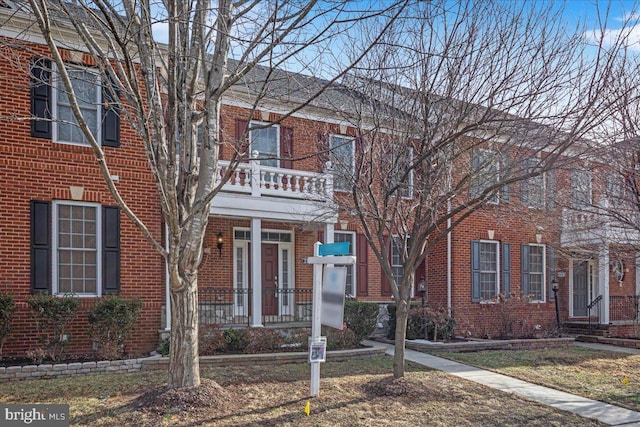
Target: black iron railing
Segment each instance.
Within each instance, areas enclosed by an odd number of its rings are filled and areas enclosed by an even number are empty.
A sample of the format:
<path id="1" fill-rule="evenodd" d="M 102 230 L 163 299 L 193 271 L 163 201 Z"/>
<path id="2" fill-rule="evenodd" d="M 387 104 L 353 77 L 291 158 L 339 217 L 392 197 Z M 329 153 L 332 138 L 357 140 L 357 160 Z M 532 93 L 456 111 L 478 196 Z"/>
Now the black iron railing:
<path id="1" fill-rule="evenodd" d="M 248 289 L 199 288 L 199 321 L 203 324 L 210 324 L 215 323 L 223 325 L 249 325 L 251 320 L 252 306 L 252 291 Z M 310 322 L 312 309 L 312 289 L 301 289 L 263 288 L 262 293 L 262 324 L 269 324 L 303 322 Z"/>
<path id="2" fill-rule="evenodd" d="M 592 320 L 597 320 L 597 325 L 599 322 L 600 304 L 604 296 L 600 295 L 599 295 L 589 303 L 587 307 L 589 326 L 589 330 L 591 333 L 592 329 Z M 596 313 L 593 319 L 591 313 L 594 308 L 595 308 L 594 312 Z"/>
<path id="3" fill-rule="evenodd" d="M 633 321 L 638 320 L 639 302 L 639 296 L 635 295 L 631 295 L 629 296 L 610 296 L 609 310 L 610 310 L 609 316 L 611 321 Z"/>

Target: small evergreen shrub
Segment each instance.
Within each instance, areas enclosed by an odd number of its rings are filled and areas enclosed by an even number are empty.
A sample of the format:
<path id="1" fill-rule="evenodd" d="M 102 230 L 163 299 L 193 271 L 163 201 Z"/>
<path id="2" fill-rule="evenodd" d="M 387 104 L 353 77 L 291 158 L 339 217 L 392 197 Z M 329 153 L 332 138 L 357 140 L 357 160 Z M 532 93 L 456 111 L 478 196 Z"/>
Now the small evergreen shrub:
<path id="1" fill-rule="evenodd" d="M 199 355 L 213 355 L 221 353 L 225 351 L 227 344 L 224 332 L 219 324 L 204 324 L 199 326 Z"/>
<path id="2" fill-rule="evenodd" d="M 156 351 L 163 356 L 168 356 L 170 351 L 170 340 L 168 339 L 163 339 L 160 343 Z"/>
<path id="3" fill-rule="evenodd" d="M 348 328 L 338 329 L 328 327 L 323 331 L 323 335 L 327 337 L 327 350 L 341 350 L 358 348 L 360 340 L 357 339 L 355 332 Z"/>
<path id="4" fill-rule="evenodd" d="M 245 336 L 244 330 L 234 329 L 228 329 L 224 331 L 224 339 L 226 342 L 226 349 L 231 352 L 243 352 L 249 343 L 248 342 Z"/>
<path id="5" fill-rule="evenodd" d="M 409 314 L 407 329 L 407 339 L 427 339 L 435 341 L 439 339 L 448 339 L 453 338 L 453 333 L 456 323 L 452 317 L 448 316 L 446 308 L 442 307 L 438 308 L 434 308 L 428 306 L 424 307 L 411 308 Z M 425 335 L 425 327 L 426 329 L 426 338 Z"/>
<path id="6" fill-rule="evenodd" d="M 12 329 L 11 326 L 12 324 L 13 314 L 16 308 L 15 299 L 12 295 L 7 294 L 0 292 L 0 362 L 2 359 L 2 354 L 3 346 L 6 340 Z"/>
<path id="7" fill-rule="evenodd" d="M 109 296 L 99 299 L 88 311 L 87 316 L 89 324 L 89 336 L 99 341 L 99 345 L 97 355 L 99 358 L 109 360 L 121 358 L 124 352 L 124 342 L 134 330 L 134 326 L 139 316 L 142 305 L 140 298 L 128 299 L 117 296 Z"/>
<path id="8" fill-rule="evenodd" d="M 387 306 L 389 317 L 388 325 L 389 327 L 386 338 L 391 340 L 395 340 L 396 318 L 396 313 L 397 307 L 396 303 L 392 303 Z M 420 302 L 410 302 L 410 309 L 420 307 Z M 409 325 L 406 326 L 409 328 Z"/>
<path id="9" fill-rule="evenodd" d="M 37 330 L 39 335 L 40 347 L 29 352 L 36 363 L 41 363 L 43 359 L 49 358 L 53 361 L 57 361 L 61 360 L 68 342 L 68 336 L 66 333 L 66 329 L 70 321 L 76 316 L 80 303 L 78 299 L 68 295 L 63 297 L 59 297 L 47 294 L 38 294 L 27 299 L 26 302 L 35 321 Z"/>
<path id="10" fill-rule="evenodd" d="M 369 335 L 375 330 L 379 309 L 379 305 L 375 303 L 352 301 L 345 301 L 344 316 L 344 322 L 347 324 L 348 328 L 354 332 L 358 341 L 359 342 L 369 337 Z"/>

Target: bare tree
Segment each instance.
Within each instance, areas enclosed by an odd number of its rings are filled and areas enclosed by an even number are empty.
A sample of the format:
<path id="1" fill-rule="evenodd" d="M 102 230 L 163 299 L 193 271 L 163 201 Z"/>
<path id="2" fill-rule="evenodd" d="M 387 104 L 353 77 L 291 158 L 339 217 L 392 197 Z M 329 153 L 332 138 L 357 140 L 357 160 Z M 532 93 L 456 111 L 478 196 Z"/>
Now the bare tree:
<path id="1" fill-rule="evenodd" d="M 326 2 L 270 1 L 188 1 L 144 2 L 95 0 L 91 1 L 29 0 L 28 5 L 22 3 L 16 16 L 28 16 L 38 29 L 27 28 L 23 34 L 38 31 L 45 38 L 51 60 L 67 94 L 76 125 L 92 147 L 109 190 L 126 215 L 133 221 L 156 250 L 166 259 L 170 284 L 171 322 L 169 386 L 175 388 L 199 386 L 197 280 L 211 204 L 225 181 L 229 179 L 247 147 L 240 141 L 223 141 L 234 153 L 225 176 L 217 176 L 217 161 L 221 144 L 220 116 L 223 98 L 232 92 L 253 107 L 247 117 L 273 93 L 273 87 L 289 84 L 288 76 L 276 71 L 277 67 L 287 67 L 307 73 L 322 71 L 325 82 L 306 88 L 296 85 L 297 92 L 287 94 L 288 111 L 280 115 L 280 120 L 305 107 L 351 67 L 340 59 L 340 52 L 334 52 L 334 61 L 321 61 L 336 48 L 341 38 L 360 31 L 362 24 L 372 19 L 380 25 L 378 36 L 372 35 L 372 43 L 390 27 L 406 6 L 406 2 L 388 3 L 378 9 L 351 4 L 345 1 Z M 74 82 L 79 78 L 64 57 L 63 47 L 85 51 L 94 59 L 99 80 L 108 83 L 107 109 L 112 109 L 128 120 L 141 138 L 159 193 L 163 218 L 167 228 L 167 249 L 152 236 L 114 184 L 98 136 L 83 115 L 81 94 L 74 92 Z M 154 40 L 153 27 L 164 24 L 168 31 L 168 44 Z M 72 34 L 71 40 L 62 36 Z"/>
<path id="2" fill-rule="evenodd" d="M 397 305 L 395 338 L 394 377 L 404 376 L 404 342 L 415 271 L 435 244 L 478 209 L 491 203 L 501 203 L 510 197 L 509 185 L 519 181 L 532 179 L 589 150 L 588 136 L 605 122 L 610 108 L 621 96 L 613 90 L 618 70 L 614 64 L 628 31 L 621 31 L 619 38 L 605 45 L 602 37 L 592 46 L 582 30 L 567 28 L 556 5 L 515 2 L 466 2 L 432 1 L 416 5 L 410 19 L 400 21 L 343 82 L 352 92 L 354 114 L 346 116 L 360 132 L 356 143 L 354 167 L 343 159 L 334 146 L 332 158 L 336 172 L 347 185 L 349 194 L 340 200 L 341 209 L 355 214 L 388 282 Z"/>

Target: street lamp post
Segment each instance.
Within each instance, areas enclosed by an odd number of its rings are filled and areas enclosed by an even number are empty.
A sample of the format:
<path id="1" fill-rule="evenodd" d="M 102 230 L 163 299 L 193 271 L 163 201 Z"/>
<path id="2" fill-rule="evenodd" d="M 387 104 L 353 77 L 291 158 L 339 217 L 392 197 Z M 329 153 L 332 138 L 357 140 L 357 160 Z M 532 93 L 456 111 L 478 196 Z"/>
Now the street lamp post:
<path id="1" fill-rule="evenodd" d="M 556 318 L 558 333 L 559 338 L 561 335 L 561 328 L 559 312 L 558 297 L 558 283 L 556 279 L 554 278 L 551 283 L 552 285 L 552 290 L 554 293 L 555 306 Z"/>
<path id="2" fill-rule="evenodd" d="M 418 283 L 418 291 L 421 296 L 422 316 L 424 335 L 426 341 L 428 338 L 428 334 L 426 322 L 426 316 L 424 308 L 426 307 L 426 297 L 425 299 L 426 291 L 426 285 L 425 278 L 421 277 Z"/>

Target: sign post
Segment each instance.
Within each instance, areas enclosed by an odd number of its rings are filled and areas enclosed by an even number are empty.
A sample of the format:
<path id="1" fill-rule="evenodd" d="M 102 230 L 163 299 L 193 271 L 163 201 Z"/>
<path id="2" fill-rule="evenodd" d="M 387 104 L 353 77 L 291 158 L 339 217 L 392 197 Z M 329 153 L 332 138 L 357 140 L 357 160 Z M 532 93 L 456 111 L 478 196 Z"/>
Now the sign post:
<path id="1" fill-rule="evenodd" d="M 323 267 L 327 264 L 339 264 L 346 265 L 355 264 L 357 258 L 349 255 L 349 243 L 340 243 L 322 244 L 317 241 L 314 245 L 314 256 L 307 259 L 307 264 L 313 264 L 313 288 L 311 337 L 309 339 L 309 345 L 311 369 L 310 392 L 311 397 L 319 396 L 320 374 L 320 363 L 325 360 L 326 348 L 326 339 L 321 338 L 321 325 L 323 321 L 322 315 L 323 285 L 327 286 L 329 300 L 334 300 L 336 293 L 335 289 L 340 289 L 340 280 L 342 287 L 342 308 L 344 301 L 344 289 L 346 278 L 346 268 L 344 274 L 336 272 L 342 268 L 331 267 L 330 274 L 329 287 L 323 281 Z M 336 326 L 327 319 L 328 326 Z M 338 327 L 342 327 L 341 321 Z"/>

